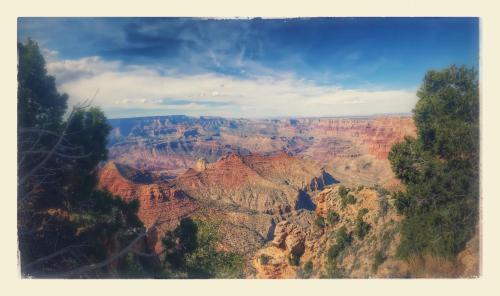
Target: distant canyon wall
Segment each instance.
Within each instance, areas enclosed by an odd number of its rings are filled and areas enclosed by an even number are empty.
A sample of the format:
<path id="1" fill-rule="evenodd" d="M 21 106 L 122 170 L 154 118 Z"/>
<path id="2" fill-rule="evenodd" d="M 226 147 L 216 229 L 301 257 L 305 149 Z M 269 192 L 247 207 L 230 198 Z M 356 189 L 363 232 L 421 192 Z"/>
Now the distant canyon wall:
<path id="1" fill-rule="evenodd" d="M 314 118 L 253 120 L 249 119 L 230 119 L 211 117 L 163 116 L 109 120 L 113 128 L 109 141 L 110 159 L 140 169 L 159 172 L 168 177 L 178 176 L 195 165 L 197 160 L 204 159 L 210 163 L 226 155 L 233 153 L 242 155 L 257 154 L 274 154 L 282 152 L 312 160 L 325 167 L 335 176 L 335 171 L 339 171 L 339 177 L 346 176 L 360 175 L 360 180 L 378 182 L 377 175 L 382 174 L 383 178 L 390 178 L 390 167 L 387 160 L 387 156 L 393 144 L 402 141 L 405 135 L 415 136 L 415 128 L 412 118 L 408 116 L 385 116 L 361 118 Z"/>

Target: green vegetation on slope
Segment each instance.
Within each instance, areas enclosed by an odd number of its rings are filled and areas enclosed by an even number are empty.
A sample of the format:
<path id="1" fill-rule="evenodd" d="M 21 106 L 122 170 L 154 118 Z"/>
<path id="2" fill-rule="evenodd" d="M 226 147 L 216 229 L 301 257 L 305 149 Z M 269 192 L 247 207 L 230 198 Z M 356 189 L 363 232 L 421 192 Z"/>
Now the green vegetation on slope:
<path id="1" fill-rule="evenodd" d="M 183 218 L 176 229 L 168 233 L 163 240 L 164 245 L 166 249 L 166 253 L 164 265 L 170 277 L 207 278 L 239 278 L 243 276 L 243 270 L 244 262 L 241 256 L 235 253 L 219 250 L 217 243 L 221 239 L 219 231 L 219 223 L 211 221 L 192 220 L 191 218 Z M 268 259 L 263 257 L 261 260 L 267 263 Z"/>

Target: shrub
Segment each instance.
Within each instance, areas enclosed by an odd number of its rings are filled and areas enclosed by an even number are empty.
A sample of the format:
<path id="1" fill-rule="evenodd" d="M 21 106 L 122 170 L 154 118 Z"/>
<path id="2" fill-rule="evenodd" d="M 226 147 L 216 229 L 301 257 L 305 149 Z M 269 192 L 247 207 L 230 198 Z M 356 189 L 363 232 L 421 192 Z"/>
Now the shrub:
<path id="1" fill-rule="evenodd" d="M 381 196 L 379 199 L 379 213 L 378 213 L 380 217 L 384 217 L 386 215 L 389 208 L 389 204 L 386 197 L 385 196 Z"/>
<path id="2" fill-rule="evenodd" d="M 327 255 L 329 259 L 333 260 L 337 258 L 343 250 L 344 248 L 345 247 L 341 244 L 334 244 L 336 245 L 332 245 L 327 252 Z"/>
<path id="3" fill-rule="evenodd" d="M 265 265 L 267 265 L 269 263 L 272 258 L 270 256 L 263 254 L 261 254 L 259 258 L 259 260 L 260 264 Z"/>
<path id="4" fill-rule="evenodd" d="M 349 245 L 351 243 L 352 239 L 352 237 L 350 233 L 348 234 L 345 226 L 343 226 L 337 231 L 336 236 L 336 242 L 344 247 Z"/>
<path id="5" fill-rule="evenodd" d="M 349 246 L 352 240 L 352 237 L 350 233 L 348 234 L 345 226 L 343 226 L 336 232 L 336 243 L 329 248 L 327 252 L 327 271 L 328 277 L 342 277 L 337 268 L 337 264 L 340 256 L 345 249 Z"/>
<path id="6" fill-rule="evenodd" d="M 361 240 L 364 238 L 369 231 L 371 227 L 370 224 L 366 223 L 363 219 L 363 217 L 367 212 L 368 214 L 368 209 L 364 208 L 363 207 L 358 213 L 355 224 L 354 234 Z"/>
<path id="7" fill-rule="evenodd" d="M 338 222 L 340 218 L 338 214 L 334 211 L 333 210 L 329 210 L 327 214 L 327 221 L 330 225 L 334 225 Z"/>
<path id="8" fill-rule="evenodd" d="M 357 214 L 358 219 L 362 219 L 369 211 L 367 208 L 363 208 L 359 210 L 358 215 Z"/>
<path id="9" fill-rule="evenodd" d="M 309 260 L 309 261 L 305 263 L 303 267 L 297 270 L 297 274 L 299 278 L 310 278 L 313 273 L 313 264 L 311 260 Z"/>
<path id="10" fill-rule="evenodd" d="M 355 204 L 356 202 L 356 198 L 353 196 L 355 195 L 349 194 L 346 199 L 347 204 Z"/>
<path id="11" fill-rule="evenodd" d="M 325 220 L 322 216 L 318 215 L 317 214 L 315 221 L 315 225 L 319 227 L 320 228 L 324 228 L 325 226 Z"/>
<path id="12" fill-rule="evenodd" d="M 300 263 L 300 257 L 293 254 L 289 254 L 288 259 L 289 264 L 293 266 L 298 266 Z"/>
<path id="13" fill-rule="evenodd" d="M 313 270 L 313 264 L 311 260 L 309 260 L 309 261 L 305 263 L 304 268 L 304 272 L 309 275 L 312 274 Z"/>
<path id="14" fill-rule="evenodd" d="M 388 190 L 378 184 L 375 187 L 375 189 L 380 197 L 381 196 L 389 195 L 391 193 Z"/>
<path id="15" fill-rule="evenodd" d="M 350 190 L 351 189 L 347 188 L 343 185 L 342 185 L 340 186 L 339 187 L 339 191 L 338 191 L 340 196 L 342 197 L 340 198 L 345 198 L 349 192 Z"/>
<path id="16" fill-rule="evenodd" d="M 374 260 L 372 266 L 372 271 L 375 272 L 377 271 L 379 266 L 386 260 L 386 256 L 384 254 L 380 249 L 379 251 L 377 251 L 374 257 Z"/>

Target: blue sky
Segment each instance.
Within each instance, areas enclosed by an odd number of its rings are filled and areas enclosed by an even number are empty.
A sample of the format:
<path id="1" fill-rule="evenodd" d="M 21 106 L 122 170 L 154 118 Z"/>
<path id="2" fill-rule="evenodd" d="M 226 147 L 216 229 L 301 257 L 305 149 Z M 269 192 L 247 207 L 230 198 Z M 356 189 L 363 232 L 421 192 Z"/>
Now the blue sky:
<path id="1" fill-rule="evenodd" d="M 18 23 L 18 39 L 23 42 L 28 36 L 38 41 L 46 57 L 48 72 L 56 77 L 60 90 L 69 93 L 72 104 L 98 93 L 93 103 L 99 106 L 111 117 L 177 114 L 240 117 L 324 116 L 367 115 L 385 113 L 409 113 L 416 102 L 415 92 L 427 70 L 443 68 L 452 64 L 478 67 L 479 47 L 479 22 L 477 18 L 319 18 L 297 19 L 228 19 L 224 20 L 189 18 L 19 18 Z"/>

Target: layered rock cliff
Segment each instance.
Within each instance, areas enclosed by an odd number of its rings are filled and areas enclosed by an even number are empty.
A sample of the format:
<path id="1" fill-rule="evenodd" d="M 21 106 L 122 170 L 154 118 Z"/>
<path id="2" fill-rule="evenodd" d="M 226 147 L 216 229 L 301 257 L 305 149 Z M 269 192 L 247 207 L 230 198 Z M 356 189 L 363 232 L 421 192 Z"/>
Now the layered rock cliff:
<path id="1" fill-rule="evenodd" d="M 190 169 L 172 181 L 176 188 L 180 188 L 196 199 L 205 200 L 213 200 L 236 205 L 244 208 L 261 212 L 274 213 L 286 212 L 295 209 L 304 208 L 313 209 L 313 205 L 307 192 L 323 189 L 325 185 L 332 184 L 336 181 L 319 166 L 312 162 L 291 156 L 285 153 L 267 156 L 253 154 L 246 156 L 235 154 L 230 154 L 211 164 L 198 163 L 197 169 Z"/>
<path id="2" fill-rule="evenodd" d="M 158 233 L 151 241 L 156 250 L 162 250 L 160 240 L 166 231 L 173 229 L 181 218 L 188 216 L 196 216 L 202 219 L 215 219 L 220 220 L 229 233 L 234 233 L 227 240 L 227 248 L 239 251 L 245 248 L 244 241 L 255 250 L 269 239 L 269 232 L 274 226 L 274 217 L 301 208 L 313 210 L 314 206 L 309 195 L 336 181 L 320 167 L 311 162 L 283 153 L 275 155 L 252 155 L 244 156 L 236 154 L 230 154 L 211 164 L 202 158 L 183 174 L 174 179 L 165 179 L 157 174 L 137 169 L 111 161 L 102 168 L 99 175 L 99 186 L 128 201 L 139 200 L 139 216 L 147 228 L 159 222 Z"/>
<path id="3" fill-rule="evenodd" d="M 341 172 L 338 179 L 342 181 L 355 181 L 366 185 L 377 183 L 381 179 L 377 177 L 382 173 L 384 180 L 392 174 L 386 157 L 392 145 L 402 140 L 405 135 L 415 135 L 415 128 L 411 117 L 395 116 L 360 118 L 316 118 L 247 120 L 249 119 L 229 119 L 205 117 L 196 118 L 183 116 L 164 116 L 113 120 L 109 121 L 114 127 L 110 141 L 110 158 L 133 167 L 161 172 L 167 175 L 176 176 L 193 167 L 198 159 L 203 158 L 210 162 L 214 162 L 221 157 L 233 153 L 241 155 L 258 154 L 274 154 L 284 151 L 292 155 L 308 158 L 325 167 L 327 171 L 336 177 L 332 172 L 353 166 L 352 162 L 361 163 L 360 169 Z"/>

